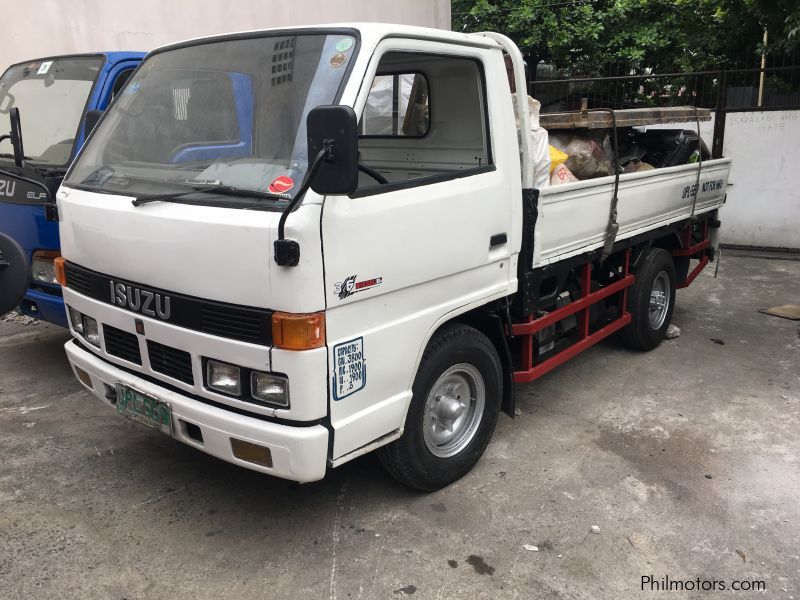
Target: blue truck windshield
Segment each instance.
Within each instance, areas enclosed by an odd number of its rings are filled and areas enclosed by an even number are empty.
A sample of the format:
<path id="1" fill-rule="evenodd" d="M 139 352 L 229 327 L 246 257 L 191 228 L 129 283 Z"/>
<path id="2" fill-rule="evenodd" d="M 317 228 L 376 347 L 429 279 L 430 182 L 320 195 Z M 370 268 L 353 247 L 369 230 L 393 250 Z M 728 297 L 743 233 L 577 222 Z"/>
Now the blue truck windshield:
<path id="1" fill-rule="evenodd" d="M 69 173 L 64 185 L 128 196 L 142 196 L 177 192 L 188 184 L 202 186 L 220 185 L 240 190 L 273 193 L 277 202 L 286 202 L 297 190 L 308 166 L 305 118 L 312 108 L 334 102 L 356 48 L 356 39 L 346 34 L 309 33 L 298 35 L 272 35 L 241 39 L 221 39 L 160 51 L 147 59 L 121 92 Z M 241 205 L 241 199 L 227 195 L 218 201 Z M 260 197 L 252 202 L 273 202 Z"/>
<path id="2" fill-rule="evenodd" d="M 0 78 L 0 131 L 6 133 L 9 127 L 8 114 L 12 107 L 19 108 L 25 154 L 29 161 L 46 166 L 65 166 L 70 160 L 86 104 L 95 81 L 104 61 L 103 57 L 68 57 L 35 61 L 12 66 Z M 0 145 L 0 160 L 7 160 L 12 156 L 13 150 L 9 140 L 4 140 Z"/>

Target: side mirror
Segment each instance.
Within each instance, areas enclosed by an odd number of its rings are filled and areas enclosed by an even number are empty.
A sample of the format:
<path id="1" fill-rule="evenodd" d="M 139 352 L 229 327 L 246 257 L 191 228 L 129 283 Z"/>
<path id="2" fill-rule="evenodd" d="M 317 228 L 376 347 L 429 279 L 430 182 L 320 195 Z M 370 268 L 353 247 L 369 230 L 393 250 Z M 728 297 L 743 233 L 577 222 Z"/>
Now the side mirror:
<path id="1" fill-rule="evenodd" d="M 307 133 L 309 170 L 314 159 L 322 150 L 326 151 L 325 157 L 321 162 L 309 182 L 311 189 L 320 194 L 346 195 L 356 191 L 358 184 L 358 136 L 356 115 L 351 107 L 334 105 L 315 107 L 307 116 Z"/>
<path id="2" fill-rule="evenodd" d="M 20 167 L 23 166 L 24 156 L 24 151 L 22 139 L 21 125 L 19 108 L 15 107 L 10 109 L 10 118 L 11 126 L 10 139 L 14 152 L 14 158 L 16 166 Z"/>
<path id="3" fill-rule="evenodd" d="M 88 138 L 91 133 L 96 126 L 103 114 L 103 111 L 97 110 L 91 110 L 87 111 L 84 119 L 85 124 L 84 127 L 84 137 Z"/>

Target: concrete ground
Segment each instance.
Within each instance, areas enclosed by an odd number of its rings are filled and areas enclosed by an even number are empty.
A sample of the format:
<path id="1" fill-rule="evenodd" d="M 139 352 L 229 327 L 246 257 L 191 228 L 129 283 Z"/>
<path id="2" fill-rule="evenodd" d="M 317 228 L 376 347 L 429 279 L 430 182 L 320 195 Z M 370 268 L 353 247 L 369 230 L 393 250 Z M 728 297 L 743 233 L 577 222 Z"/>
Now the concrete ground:
<path id="1" fill-rule="evenodd" d="M 0 324 L 0 598 L 339 598 L 565 598 L 606 599 L 659 597 L 658 592 L 640 590 L 642 577 L 719 581 L 765 581 L 766 592 L 672 592 L 668 598 L 800 598 L 800 323 L 757 313 L 760 308 L 800 302 L 800 260 L 790 256 L 774 257 L 727 253 L 715 280 L 709 268 L 690 289 L 681 291 L 673 320 L 683 333 L 648 354 L 633 353 L 607 341 L 533 384 L 517 388 L 519 415 L 514 421 L 502 415 L 492 443 L 471 475 L 433 495 L 411 492 L 390 480 L 373 457 L 365 456 L 331 472 L 323 482 L 300 486 L 228 465 L 136 424 L 129 424 L 86 393 L 73 380 L 62 348 L 68 334 L 47 325 Z"/>

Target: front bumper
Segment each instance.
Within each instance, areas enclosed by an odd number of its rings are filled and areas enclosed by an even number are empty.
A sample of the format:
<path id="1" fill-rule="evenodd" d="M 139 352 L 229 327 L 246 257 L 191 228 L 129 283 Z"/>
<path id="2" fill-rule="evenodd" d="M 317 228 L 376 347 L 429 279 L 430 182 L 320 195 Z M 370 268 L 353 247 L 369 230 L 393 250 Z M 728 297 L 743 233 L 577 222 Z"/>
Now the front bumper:
<path id="1" fill-rule="evenodd" d="M 307 482 L 322 479 L 326 473 L 328 441 L 328 431 L 323 425 L 301 426 L 291 426 L 242 415 L 206 404 L 160 386 L 116 367 L 82 348 L 72 339 L 65 346 L 66 353 L 77 379 L 76 367 L 88 374 L 92 385 L 90 391 L 108 406 L 113 405 L 106 397 L 107 390 L 115 388 L 116 383 L 126 384 L 170 404 L 172 409 L 173 421 L 172 437 L 211 455 L 234 464 L 298 482 Z M 273 467 L 266 467 L 242 460 L 234 456 L 230 438 L 247 441 L 270 449 Z M 185 424 L 191 424 L 199 427 L 202 434 L 202 444 L 188 436 Z"/>
<path id="2" fill-rule="evenodd" d="M 67 328 L 68 326 L 64 302 L 62 295 L 51 294 L 40 290 L 33 289 L 29 289 L 20 305 L 21 312 L 26 315 Z"/>

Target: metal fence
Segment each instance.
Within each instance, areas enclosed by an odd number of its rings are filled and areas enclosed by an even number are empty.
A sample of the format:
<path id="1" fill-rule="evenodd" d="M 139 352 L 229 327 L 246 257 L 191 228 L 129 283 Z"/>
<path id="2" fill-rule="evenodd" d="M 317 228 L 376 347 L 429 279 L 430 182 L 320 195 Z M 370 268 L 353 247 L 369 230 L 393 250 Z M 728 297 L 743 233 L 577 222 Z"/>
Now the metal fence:
<path id="1" fill-rule="evenodd" d="M 711 152 L 714 157 L 722 156 L 726 113 L 734 112 L 800 109 L 800 61 L 793 58 L 779 65 L 765 66 L 737 66 L 694 72 L 634 73 L 632 69 L 619 68 L 603 76 L 570 73 L 570 78 L 553 77 L 557 70 L 550 69 L 531 82 L 529 88 L 530 95 L 540 101 L 542 113 L 566 112 L 579 110 L 585 97 L 589 108 L 611 108 L 616 109 L 689 105 L 713 110 L 716 114 Z"/>
<path id="2" fill-rule="evenodd" d="M 621 73 L 563 78 L 540 77 L 530 83 L 530 94 L 542 103 L 542 113 L 579 110 L 582 98 L 587 98 L 590 107 L 627 108 L 689 105 L 729 112 L 740 111 L 800 109 L 800 61 L 794 64 L 762 67 L 737 67 L 703 71 L 636 74 L 631 72 Z"/>

